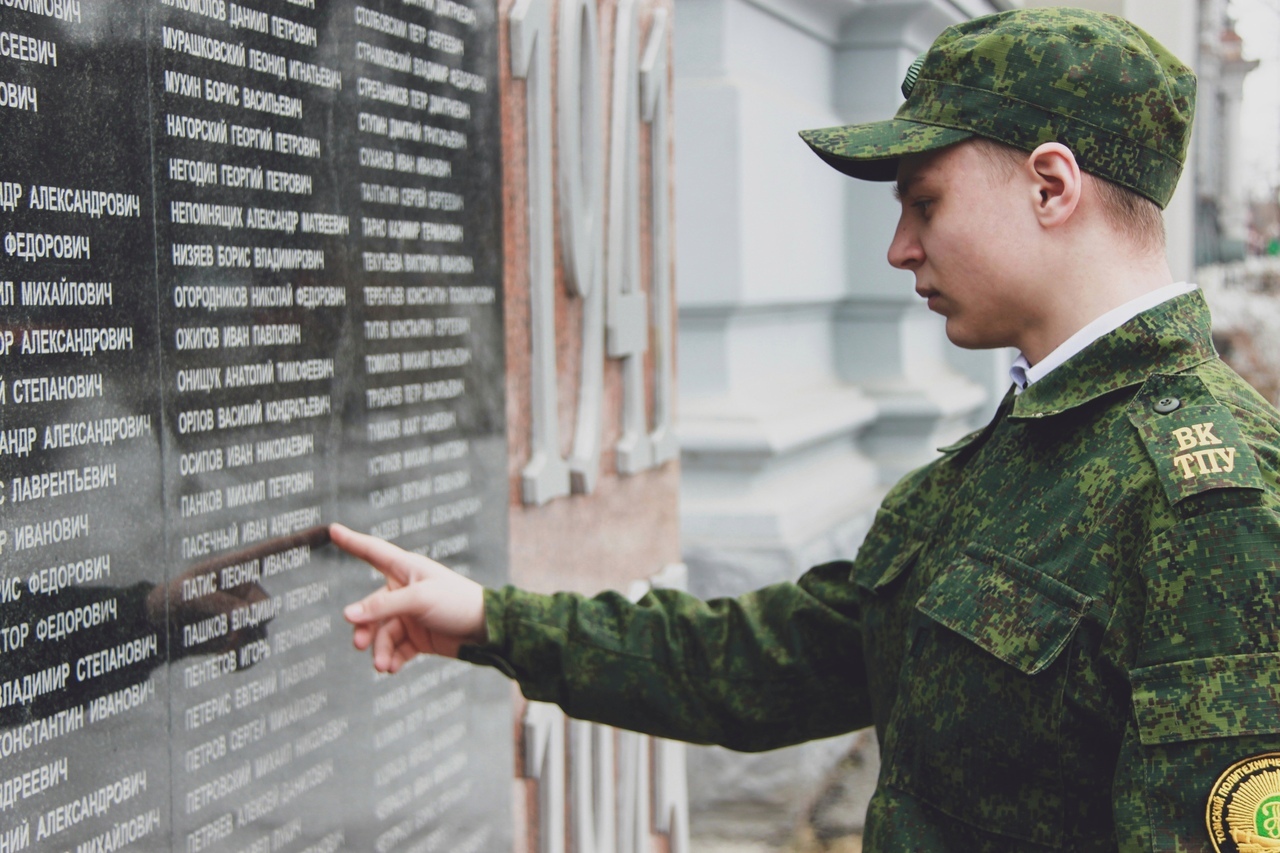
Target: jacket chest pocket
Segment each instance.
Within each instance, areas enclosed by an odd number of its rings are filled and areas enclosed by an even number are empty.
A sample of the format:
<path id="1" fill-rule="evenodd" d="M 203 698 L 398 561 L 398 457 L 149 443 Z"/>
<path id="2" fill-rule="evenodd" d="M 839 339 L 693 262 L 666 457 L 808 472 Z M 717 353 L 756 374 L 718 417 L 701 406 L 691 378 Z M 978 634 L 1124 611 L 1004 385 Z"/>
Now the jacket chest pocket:
<path id="1" fill-rule="evenodd" d="M 886 783 L 980 829 L 1052 847 L 1061 845 L 1064 808 L 1060 732 L 1069 656 L 1064 654 L 1091 599 L 1030 567 L 988 549 L 970 548 L 942 572 L 918 601 L 908 657 L 900 673 L 899 687 L 886 745 Z"/>

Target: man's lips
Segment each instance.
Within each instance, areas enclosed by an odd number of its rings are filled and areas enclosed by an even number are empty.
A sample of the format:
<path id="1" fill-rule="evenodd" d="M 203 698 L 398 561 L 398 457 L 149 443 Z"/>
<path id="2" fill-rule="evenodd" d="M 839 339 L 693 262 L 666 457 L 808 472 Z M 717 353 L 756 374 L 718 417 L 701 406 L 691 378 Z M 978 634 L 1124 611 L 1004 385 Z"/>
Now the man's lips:
<path id="1" fill-rule="evenodd" d="M 943 297 L 941 292 L 931 287 L 922 285 L 918 285 L 915 289 L 916 293 L 926 301 L 926 305 L 929 310 L 935 313 L 943 313 L 941 309 L 942 305 L 941 301 Z"/>

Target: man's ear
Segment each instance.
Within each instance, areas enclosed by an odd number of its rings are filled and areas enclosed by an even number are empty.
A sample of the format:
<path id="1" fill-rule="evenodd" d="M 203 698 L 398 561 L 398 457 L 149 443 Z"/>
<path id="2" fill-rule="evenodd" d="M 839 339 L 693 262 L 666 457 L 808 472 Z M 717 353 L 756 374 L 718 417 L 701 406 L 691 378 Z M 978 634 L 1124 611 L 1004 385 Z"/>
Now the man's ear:
<path id="1" fill-rule="evenodd" d="M 1082 174 L 1073 152 L 1061 143 L 1050 142 L 1041 144 L 1027 158 L 1025 168 L 1034 196 L 1033 200 L 1036 216 L 1042 227 L 1055 227 L 1066 223 L 1076 210 L 1081 198 L 1083 183 Z"/>

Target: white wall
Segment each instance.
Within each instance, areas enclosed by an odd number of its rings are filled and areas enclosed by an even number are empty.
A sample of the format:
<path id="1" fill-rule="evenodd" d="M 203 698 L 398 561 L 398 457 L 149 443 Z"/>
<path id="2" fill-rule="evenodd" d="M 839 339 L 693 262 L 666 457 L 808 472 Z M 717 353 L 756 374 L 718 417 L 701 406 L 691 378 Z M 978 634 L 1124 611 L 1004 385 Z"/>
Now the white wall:
<path id="1" fill-rule="evenodd" d="M 994 394 L 1008 382 L 998 369 L 1004 354 L 959 355 L 913 291 L 912 276 L 890 268 L 884 258 L 898 210 L 887 187 L 847 179 L 821 162 L 797 136 L 798 130 L 889 117 L 901 102 L 900 83 L 908 65 L 948 25 L 997 8 L 985 0 L 676 0 L 675 51 L 677 284 L 680 308 L 680 427 L 683 473 L 681 522 L 691 590 L 706 596 L 733 594 L 797 575 L 814 563 L 855 552 L 886 485 L 983 418 Z M 756 756 L 735 756 L 719 750 L 693 750 L 690 761 L 695 831 L 729 814 L 727 824 L 757 839 L 787 825 L 848 742 L 844 740 Z"/>

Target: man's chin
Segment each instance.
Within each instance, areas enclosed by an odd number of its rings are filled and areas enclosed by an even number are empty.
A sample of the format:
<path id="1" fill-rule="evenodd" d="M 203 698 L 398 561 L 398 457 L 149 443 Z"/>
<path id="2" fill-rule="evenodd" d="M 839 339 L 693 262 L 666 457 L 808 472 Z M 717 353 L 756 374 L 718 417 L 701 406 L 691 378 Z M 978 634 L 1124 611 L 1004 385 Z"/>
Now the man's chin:
<path id="1" fill-rule="evenodd" d="M 981 330 L 975 330 L 968 328 L 954 317 L 947 316 L 945 328 L 947 339 L 954 345 L 961 348 L 974 350 L 991 349 L 1007 346 L 1003 341 L 995 340 L 989 335 L 982 334 Z"/>

